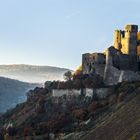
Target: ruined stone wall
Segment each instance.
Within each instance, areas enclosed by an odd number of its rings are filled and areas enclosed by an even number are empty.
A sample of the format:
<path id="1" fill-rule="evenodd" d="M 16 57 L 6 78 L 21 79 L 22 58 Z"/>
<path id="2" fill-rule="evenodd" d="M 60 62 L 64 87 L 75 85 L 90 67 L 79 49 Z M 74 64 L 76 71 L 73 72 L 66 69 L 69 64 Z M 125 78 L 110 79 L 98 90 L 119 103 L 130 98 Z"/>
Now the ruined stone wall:
<path id="1" fill-rule="evenodd" d="M 129 55 L 122 54 L 120 55 L 119 56 L 119 69 L 124 70 L 130 70 L 131 69 L 129 59 L 130 59 Z"/>
<path id="2" fill-rule="evenodd" d="M 82 55 L 82 59 L 83 73 L 86 74 L 87 74 L 95 72 L 95 67 L 94 66 L 98 65 L 102 65 L 106 63 L 106 58 L 104 54 L 100 53 L 95 53 L 91 54 L 87 53 L 88 54 L 84 54 Z"/>
<path id="3" fill-rule="evenodd" d="M 97 89 L 93 89 L 93 94 L 96 94 L 99 100 L 100 99 L 105 99 L 108 95 L 112 93 L 112 89 L 110 88 L 99 88 Z"/>
<path id="4" fill-rule="evenodd" d="M 84 90 L 84 95 L 87 97 L 91 97 L 92 99 L 93 95 L 93 89 L 87 88 L 85 89 Z"/>
<path id="5" fill-rule="evenodd" d="M 91 55 L 88 53 L 84 54 L 82 56 L 82 69 L 84 74 L 86 74 L 90 73 L 91 69 L 91 64 L 92 62 Z"/>
<path id="6" fill-rule="evenodd" d="M 106 65 L 108 65 L 108 64 L 120 70 L 128 70 L 137 71 L 138 69 L 137 56 L 133 55 L 132 56 L 130 55 L 124 54 L 120 51 L 116 49 L 112 46 L 108 48 L 106 52 Z"/>
<path id="7" fill-rule="evenodd" d="M 126 81 L 131 82 L 135 81 L 139 81 L 140 79 L 140 75 L 137 73 L 129 70 L 125 70 L 124 72 L 124 70 L 120 70 L 110 65 L 107 65 L 105 69 L 104 79 L 104 83 L 107 85 L 116 85 L 121 82 Z"/>
<path id="8" fill-rule="evenodd" d="M 55 97 L 60 97 L 65 95 L 68 96 L 77 96 L 81 95 L 81 90 L 71 89 L 73 90 L 67 90 L 69 89 L 65 90 L 54 89 L 52 92 L 52 96 Z"/>
<path id="9" fill-rule="evenodd" d="M 85 92 L 85 97 L 89 97 L 93 98 L 93 95 L 95 98 L 95 96 L 99 99 L 104 99 L 110 94 L 114 91 L 113 90 L 112 88 L 97 88 L 93 89 L 89 88 L 87 88 L 83 91 Z"/>
<path id="10" fill-rule="evenodd" d="M 53 90 L 52 92 L 52 96 L 55 97 L 60 97 L 64 96 L 64 95 L 68 97 L 73 96 L 78 96 L 82 95 L 89 98 L 93 98 L 93 96 L 95 96 L 99 99 L 103 99 L 107 97 L 108 95 L 112 93 L 112 89 L 110 88 L 97 88 L 93 89 L 89 88 L 84 88 L 86 89 L 74 90 L 76 89 L 68 90 L 69 89 L 65 90 L 58 90 L 60 89 L 56 90 Z"/>

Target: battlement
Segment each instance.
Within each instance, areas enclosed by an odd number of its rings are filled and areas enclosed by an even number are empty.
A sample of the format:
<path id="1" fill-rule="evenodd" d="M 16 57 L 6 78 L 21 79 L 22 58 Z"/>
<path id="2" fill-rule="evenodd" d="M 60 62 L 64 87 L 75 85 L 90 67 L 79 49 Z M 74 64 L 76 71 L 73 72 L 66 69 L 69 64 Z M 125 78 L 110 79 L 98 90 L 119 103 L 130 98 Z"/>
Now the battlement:
<path id="1" fill-rule="evenodd" d="M 126 25 L 125 27 L 125 31 L 134 32 L 138 32 L 138 25 Z"/>

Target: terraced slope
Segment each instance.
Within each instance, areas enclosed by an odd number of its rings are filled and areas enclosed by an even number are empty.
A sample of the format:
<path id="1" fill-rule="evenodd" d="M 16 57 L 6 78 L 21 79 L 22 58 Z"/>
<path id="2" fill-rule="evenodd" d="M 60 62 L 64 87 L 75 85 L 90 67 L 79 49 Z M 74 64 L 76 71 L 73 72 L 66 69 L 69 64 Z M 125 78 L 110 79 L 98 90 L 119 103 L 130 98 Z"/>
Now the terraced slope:
<path id="1" fill-rule="evenodd" d="M 133 98 L 133 99 L 129 101 L 124 105 L 116 112 L 110 116 L 105 119 L 104 120 L 102 123 L 97 125 L 95 129 L 92 130 L 86 135 L 81 139 L 79 140 L 140 140 L 140 93 Z"/>

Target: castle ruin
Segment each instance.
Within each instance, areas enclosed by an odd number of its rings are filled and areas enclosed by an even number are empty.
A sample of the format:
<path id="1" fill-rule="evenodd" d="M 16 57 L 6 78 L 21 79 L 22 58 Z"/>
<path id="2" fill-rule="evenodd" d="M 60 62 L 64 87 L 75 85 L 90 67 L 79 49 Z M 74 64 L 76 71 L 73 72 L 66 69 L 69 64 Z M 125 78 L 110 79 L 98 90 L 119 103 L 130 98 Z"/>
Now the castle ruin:
<path id="1" fill-rule="evenodd" d="M 125 30 L 115 30 L 114 39 L 114 46 L 109 47 L 104 53 L 91 53 L 93 54 L 87 53 L 82 55 L 82 63 L 83 73 L 86 74 L 90 74 L 94 72 L 101 75 L 101 76 L 105 77 L 105 73 L 107 70 L 109 66 L 111 66 L 117 69 L 117 70 L 139 72 L 140 70 L 140 32 L 138 32 L 138 25 L 126 25 Z"/>

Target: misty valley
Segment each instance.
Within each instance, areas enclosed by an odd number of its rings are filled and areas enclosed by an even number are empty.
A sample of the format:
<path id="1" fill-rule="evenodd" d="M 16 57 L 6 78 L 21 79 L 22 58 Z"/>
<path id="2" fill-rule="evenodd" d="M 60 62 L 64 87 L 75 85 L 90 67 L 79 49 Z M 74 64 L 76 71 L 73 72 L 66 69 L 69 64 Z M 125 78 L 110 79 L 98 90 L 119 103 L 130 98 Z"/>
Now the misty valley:
<path id="1" fill-rule="evenodd" d="M 2 113 L 14 107 L 18 104 L 26 101 L 27 97 L 27 93 L 30 89 L 34 89 L 36 87 L 42 87 L 44 83 L 43 82 L 47 80 L 51 80 L 50 81 L 57 79 L 55 80 L 62 80 L 63 78 L 63 73 L 68 70 L 67 69 L 57 68 L 58 67 L 40 66 L 21 65 L 0 65 L 0 76 L 3 76 L 1 77 L 0 78 L 0 113 Z M 7 77 L 9 78 L 6 78 Z"/>

